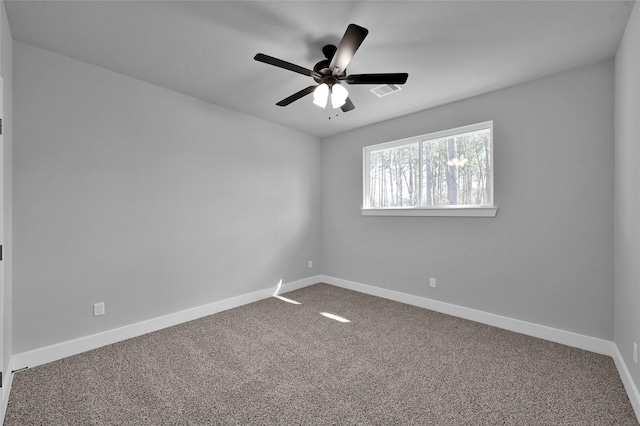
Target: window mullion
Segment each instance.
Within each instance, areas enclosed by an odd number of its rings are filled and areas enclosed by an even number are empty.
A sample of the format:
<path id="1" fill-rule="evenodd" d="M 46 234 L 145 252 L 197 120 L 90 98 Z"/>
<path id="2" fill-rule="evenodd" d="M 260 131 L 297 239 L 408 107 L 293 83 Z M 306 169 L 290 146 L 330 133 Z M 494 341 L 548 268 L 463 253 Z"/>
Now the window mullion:
<path id="1" fill-rule="evenodd" d="M 422 183 L 423 177 L 423 143 L 419 139 L 418 144 L 419 144 L 418 159 L 418 165 L 419 169 L 418 178 L 418 206 L 421 207 L 423 206 L 422 199 L 423 181 Z"/>

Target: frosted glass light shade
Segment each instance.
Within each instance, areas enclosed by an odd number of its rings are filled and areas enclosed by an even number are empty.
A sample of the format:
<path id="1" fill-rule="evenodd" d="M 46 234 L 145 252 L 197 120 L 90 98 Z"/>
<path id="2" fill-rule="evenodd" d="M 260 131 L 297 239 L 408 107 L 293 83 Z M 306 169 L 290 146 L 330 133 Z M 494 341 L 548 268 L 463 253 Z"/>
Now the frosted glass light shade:
<path id="1" fill-rule="evenodd" d="M 326 83 L 322 83 L 313 91 L 314 99 L 313 103 L 322 108 L 326 108 L 327 103 L 329 95 L 329 87 Z"/>
<path id="2" fill-rule="evenodd" d="M 334 109 L 340 107 L 344 105 L 348 96 L 348 92 L 345 87 L 339 84 L 334 84 L 331 90 L 331 102 Z"/>

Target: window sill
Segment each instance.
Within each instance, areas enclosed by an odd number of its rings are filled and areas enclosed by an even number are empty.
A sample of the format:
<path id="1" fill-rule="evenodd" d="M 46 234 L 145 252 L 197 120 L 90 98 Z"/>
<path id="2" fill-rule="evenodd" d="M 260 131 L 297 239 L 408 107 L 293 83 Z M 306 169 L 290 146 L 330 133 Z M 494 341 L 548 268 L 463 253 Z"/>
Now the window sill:
<path id="1" fill-rule="evenodd" d="M 361 208 L 362 216 L 414 216 L 449 217 L 496 217 L 498 207 L 446 207 L 444 208 Z"/>

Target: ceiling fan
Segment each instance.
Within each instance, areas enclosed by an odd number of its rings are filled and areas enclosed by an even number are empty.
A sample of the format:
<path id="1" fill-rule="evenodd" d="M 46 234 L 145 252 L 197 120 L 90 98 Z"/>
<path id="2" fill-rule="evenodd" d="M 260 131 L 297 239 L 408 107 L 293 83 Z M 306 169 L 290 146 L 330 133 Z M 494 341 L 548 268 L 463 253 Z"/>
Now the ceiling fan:
<path id="1" fill-rule="evenodd" d="M 314 104 L 325 109 L 330 96 L 333 108 L 341 108 L 344 113 L 355 108 L 348 96 L 348 91 L 341 83 L 354 84 L 392 84 L 397 85 L 406 83 L 408 77 L 408 73 L 356 74 L 347 75 L 346 70 L 355 53 L 368 34 L 369 30 L 355 24 L 350 24 L 337 47 L 333 45 L 327 45 L 323 47 L 322 51 L 326 59 L 320 61 L 311 70 L 277 58 L 260 53 L 254 56 L 255 60 L 305 75 L 313 78 L 317 84 L 309 86 L 280 101 L 276 105 L 284 107 L 309 94 L 314 92 Z"/>

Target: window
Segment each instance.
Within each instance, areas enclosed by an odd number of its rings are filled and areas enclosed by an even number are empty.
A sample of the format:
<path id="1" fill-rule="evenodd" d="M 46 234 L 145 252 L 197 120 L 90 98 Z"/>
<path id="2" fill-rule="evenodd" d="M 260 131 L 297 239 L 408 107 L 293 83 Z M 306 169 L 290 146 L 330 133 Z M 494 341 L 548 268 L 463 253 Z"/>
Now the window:
<path id="1" fill-rule="evenodd" d="M 363 205 L 362 214 L 367 215 L 436 216 L 495 216 L 497 209 L 493 205 L 493 121 L 476 124 L 391 142 L 365 147 L 363 151 L 364 163 Z"/>

